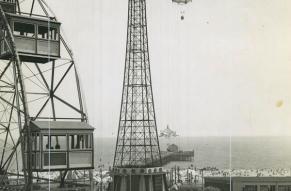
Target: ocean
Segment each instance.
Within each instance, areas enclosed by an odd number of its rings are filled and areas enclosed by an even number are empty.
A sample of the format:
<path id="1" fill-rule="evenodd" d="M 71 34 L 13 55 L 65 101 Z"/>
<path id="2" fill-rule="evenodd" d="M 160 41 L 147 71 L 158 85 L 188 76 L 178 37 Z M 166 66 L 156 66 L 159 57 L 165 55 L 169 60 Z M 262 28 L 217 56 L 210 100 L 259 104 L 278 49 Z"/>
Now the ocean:
<path id="1" fill-rule="evenodd" d="M 188 150 L 195 150 L 195 158 L 193 162 L 177 162 L 168 164 L 166 167 L 171 167 L 175 165 L 178 165 L 183 168 L 192 165 L 199 168 L 208 167 L 215 167 L 221 169 L 226 169 L 230 168 L 235 169 L 258 169 L 271 168 L 275 169 L 284 168 L 291 168 L 291 137 L 216 137 L 177 137 L 169 139 L 160 138 L 160 144 L 161 150 L 166 150 L 168 144 L 177 144 L 181 150 L 187 151 Z M 95 165 L 96 167 L 101 164 L 107 167 L 112 166 L 113 161 L 116 138 L 99 138 L 95 138 Z"/>

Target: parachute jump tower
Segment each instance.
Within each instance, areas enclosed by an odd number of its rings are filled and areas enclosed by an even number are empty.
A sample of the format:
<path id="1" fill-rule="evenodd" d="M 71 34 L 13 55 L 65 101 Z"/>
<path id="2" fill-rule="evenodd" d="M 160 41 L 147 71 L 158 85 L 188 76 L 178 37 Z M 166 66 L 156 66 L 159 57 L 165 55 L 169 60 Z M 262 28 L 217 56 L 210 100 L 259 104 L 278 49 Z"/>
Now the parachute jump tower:
<path id="1" fill-rule="evenodd" d="M 157 129 L 152 88 L 148 43 L 147 27 L 146 8 L 146 0 L 128 0 L 128 19 L 126 55 L 125 64 L 122 96 L 119 125 L 112 173 L 113 183 L 111 187 L 112 191 L 165 191 L 167 187 L 166 182 L 166 177 L 162 164 Z"/>
<path id="2" fill-rule="evenodd" d="M 88 119 L 84 107 L 78 73 L 73 55 L 64 38 L 61 29 L 61 23 L 57 21 L 52 11 L 44 0 L 0 0 L 0 190 L 49 190 L 55 187 L 89 187 L 92 182 L 92 171 L 94 167 L 93 140 L 93 128 L 88 123 Z"/>

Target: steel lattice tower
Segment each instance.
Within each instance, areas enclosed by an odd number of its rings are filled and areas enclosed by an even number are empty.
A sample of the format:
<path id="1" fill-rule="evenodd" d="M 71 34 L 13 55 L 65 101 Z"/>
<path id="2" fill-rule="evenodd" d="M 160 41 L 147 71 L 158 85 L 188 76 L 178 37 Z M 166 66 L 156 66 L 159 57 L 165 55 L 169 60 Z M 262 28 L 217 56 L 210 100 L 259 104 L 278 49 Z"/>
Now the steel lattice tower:
<path id="1" fill-rule="evenodd" d="M 120 118 L 116 146 L 114 161 L 114 176 L 113 190 L 119 191 L 140 190 L 164 190 L 166 186 L 165 183 L 165 174 L 162 169 L 156 167 L 162 167 L 161 159 L 154 106 L 151 77 L 148 43 L 146 9 L 146 0 L 129 0 L 128 7 L 128 21 L 126 55 L 122 96 Z"/>

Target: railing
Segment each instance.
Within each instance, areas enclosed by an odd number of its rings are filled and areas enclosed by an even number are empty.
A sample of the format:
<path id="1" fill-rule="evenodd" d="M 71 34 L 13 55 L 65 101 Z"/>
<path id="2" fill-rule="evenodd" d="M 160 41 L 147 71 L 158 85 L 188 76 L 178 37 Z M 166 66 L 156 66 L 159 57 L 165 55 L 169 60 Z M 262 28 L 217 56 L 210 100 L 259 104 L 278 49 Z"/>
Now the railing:
<path id="1" fill-rule="evenodd" d="M 49 152 L 43 152 L 43 168 L 46 169 L 54 169 L 63 168 L 67 168 L 67 152 L 65 151 L 51 151 Z"/>
<path id="2" fill-rule="evenodd" d="M 59 41 L 53 40 L 40 39 L 36 39 L 32 37 L 18 36 L 15 35 L 15 41 L 17 50 L 21 53 L 28 53 L 42 55 L 46 56 L 48 55 L 56 57 L 59 57 L 60 55 L 59 45 Z"/>
<path id="3" fill-rule="evenodd" d="M 0 0 L 0 2 L 15 3 L 15 0 Z"/>
<path id="4" fill-rule="evenodd" d="M 0 0 L 0 3 L 2 8 L 4 12 L 13 13 L 17 12 L 16 11 L 16 5 L 15 0 Z"/>
<path id="5" fill-rule="evenodd" d="M 47 169 L 54 170 L 61 169 L 80 168 L 91 168 L 93 167 L 93 163 L 92 159 L 93 155 L 93 151 L 89 151 L 83 150 L 85 151 L 77 150 L 79 151 L 57 150 L 48 150 L 46 151 L 34 151 L 32 154 L 32 163 L 33 169 L 37 171 L 42 169 L 43 170 L 49 170 Z M 26 152 L 24 158 L 27 163 L 27 154 Z"/>

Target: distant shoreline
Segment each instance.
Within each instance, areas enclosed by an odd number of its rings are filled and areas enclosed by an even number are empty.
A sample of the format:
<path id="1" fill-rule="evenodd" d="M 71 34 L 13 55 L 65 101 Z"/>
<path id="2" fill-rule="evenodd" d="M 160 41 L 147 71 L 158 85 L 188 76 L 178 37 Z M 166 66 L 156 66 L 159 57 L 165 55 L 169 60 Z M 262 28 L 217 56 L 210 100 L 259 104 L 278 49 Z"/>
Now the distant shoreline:
<path id="1" fill-rule="evenodd" d="M 193 163 L 176 163 L 183 167 L 191 166 L 191 164 L 200 168 L 208 166 L 214 166 L 220 169 L 225 169 L 231 167 L 235 169 L 254 169 L 273 168 L 271 169 L 287 168 L 291 167 L 291 140 L 289 136 L 279 137 L 275 136 L 255 137 L 256 136 L 248 137 L 241 136 L 239 137 L 231 137 L 233 138 L 217 136 L 207 137 L 187 137 L 177 136 L 179 137 L 167 138 L 160 138 L 160 143 L 161 151 L 165 151 L 169 144 L 176 144 L 180 149 L 185 151 L 194 150 L 195 154 Z M 112 165 L 115 150 L 116 138 L 112 137 L 103 138 L 99 137 L 94 139 L 95 143 L 95 164 L 98 164 L 101 157 L 101 161 L 105 161 L 107 167 Z"/>

